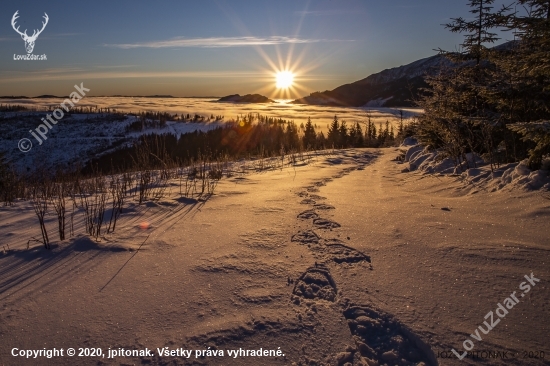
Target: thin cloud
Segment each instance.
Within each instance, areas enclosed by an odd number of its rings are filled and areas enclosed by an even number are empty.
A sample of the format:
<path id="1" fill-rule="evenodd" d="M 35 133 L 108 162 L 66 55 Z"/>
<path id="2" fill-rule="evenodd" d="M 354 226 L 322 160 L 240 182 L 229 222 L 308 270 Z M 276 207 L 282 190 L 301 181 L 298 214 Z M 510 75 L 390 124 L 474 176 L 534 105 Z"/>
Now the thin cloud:
<path id="1" fill-rule="evenodd" d="M 295 10 L 294 15 L 303 16 L 330 16 L 344 14 L 357 13 L 361 11 L 348 10 L 344 9 L 334 9 L 332 10 L 324 10 L 296 11 Z"/>
<path id="2" fill-rule="evenodd" d="M 116 44 L 105 44 L 102 46 L 125 49 L 142 48 L 175 48 L 188 47 L 211 48 L 243 47 L 250 46 L 264 46 L 286 44 L 302 44 L 326 42 L 331 40 L 317 39 L 307 39 L 292 37 L 273 36 L 271 37 L 258 37 L 249 36 L 245 37 L 221 37 L 199 38 L 189 38 L 179 37 L 168 40 L 147 42 Z"/>
<path id="3" fill-rule="evenodd" d="M 92 66 L 95 68 L 102 69 L 120 69 L 136 67 L 139 65 L 133 65 L 129 64 L 127 65 L 96 65 Z"/>
<path id="4" fill-rule="evenodd" d="M 182 71 L 142 72 L 138 71 L 132 72 L 100 71 L 79 71 L 75 70 L 71 72 L 53 69 L 46 72 L 42 71 L 22 72 L 0 72 L 0 84 L 16 82 L 55 80 L 80 80 L 113 79 L 142 78 L 154 78 L 158 79 L 163 78 L 213 78 L 217 79 L 226 78 L 255 78 L 266 77 L 265 73 L 241 71 L 217 71 L 213 72 L 207 71 Z"/>

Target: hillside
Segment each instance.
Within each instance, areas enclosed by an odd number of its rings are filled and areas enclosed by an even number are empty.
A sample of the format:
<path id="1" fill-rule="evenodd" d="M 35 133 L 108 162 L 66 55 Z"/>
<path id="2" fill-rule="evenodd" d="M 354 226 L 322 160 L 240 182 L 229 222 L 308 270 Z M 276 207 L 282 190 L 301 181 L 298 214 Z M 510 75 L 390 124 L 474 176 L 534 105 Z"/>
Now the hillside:
<path id="1" fill-rule="evenodd" d="M 345 84 L 329 91 L 313 93 L 306 97 L 295 100 L 293 104 L 330 105 L 359 107 L 363 106 L 372 107 L 408 107 L 415 106 L 414 101 L 418 95 L 419 89 L 426 87 L 424 77 L 435 72 L 439 67 L 452 64 L 449 60 L 439 55 L 431 56 L 403 66 L 387 69 L 350 84 Z"/>

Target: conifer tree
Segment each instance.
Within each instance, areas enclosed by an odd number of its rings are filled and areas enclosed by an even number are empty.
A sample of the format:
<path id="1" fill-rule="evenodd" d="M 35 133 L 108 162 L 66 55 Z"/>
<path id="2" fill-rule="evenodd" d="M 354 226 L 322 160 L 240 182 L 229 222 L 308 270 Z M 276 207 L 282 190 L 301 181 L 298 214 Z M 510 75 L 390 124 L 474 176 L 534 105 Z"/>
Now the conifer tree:
<path id="1" fill-rule="evenodd" d="M 522 136 L 523 142 L 534 144 L 529 148 L 529 165 L 532 170 L 540 168 L 544 155 L 550 154 L 550 0 L 518 0 L 518 4 L 523 6 L 528 12 L 524 15 L 513 14 L 509 16 L 509 28 L 516 31 L 519 41 L 507 58 L 495 58 L 495 62 L 502 70 L 503 75 L 500 79 L 505 86 L 497 96 L 499 103 L 509 116 L 509 122 L 508 129 Z"/>
<path id="2" fill-rule="evenodd" d="M 496 13 L 493 12 L 493 4 L 495 0 L 470 0 L 467 5 L 471 8 L 470 13 L 474 15 L 474 20 L 467 20 L 461 17 L 457 18 L 451 18 L 452 22 L 445 25 L 453 33 L 467 33 L 462 44 L 465 52 L 463 55 L 466 59 L 471 58 L 476 59 L 476 65 L 480 64 L 483 54 L 485 44 L 490 43 L 492 44 L 498 40 L 497 34 L 492 31 L 495 27 L 502 25 L 504 14 L 511 9 L 508 7 L 504 7 Z"/>
<path id="3" fill-rule="evenodd" d="M 335 116 L 328 130 L 327 140 L 328 144 L 332 146 L 337 147 L 340 145 L 340 127 L 338 119 L 336 115 Z"/>
<path id="4" fill-rule="evenodd" d="M 303 140 L 303 144 L 304 148 L 308 149 L 309 148 L 315 148 L 316 146 L 316 134 L 315 129 L 312 123 L 310 118 L 308 118 L 308 120 L 306 124 L 305 124 Z"/>
<path id="5" fill-rule="evenodd" d="M 356 122 L 355 129 L 355 147 L 363 147 L 364 145 L 364 141 L 363 132 L 359 122 Z"/>
<path id="6" fill-rule="evenodd" d="M 355 147 L 356 147 L 356 142 L 357 138 L 355 125 L 352 125 L 349 130 L 348 141 L 348 146 Z"/>
<path id="7" fill-rule="evenodd" d="M 326 139 L 322 131 L 317 134 L 316 144 L 317 143 L 317 148 L 325 148 L 326 146 Z"/>
<path id="8" fill-rule="evenodd" d="M 502 132 L 505 128 L 496 106 L 491 97 L 494 85 L 493 78 L 494 65 L 489 62 L 490 51 L 485 47 L 499 39 L 494 31 L 495 28 L 503 26 L 510 7 L 503 7 L 498 12 L 493 12 L 493 0 L 470 0 L 468 4 L 474 17 L 473 21 L 462 18 L 455 18 L 445 26 L 453 32 L 464 33 L 463 52 L 440 52 L 455 62 L 454 67 L 441 69 L 439 74 L 428 78 L 429 91 L 420 104 L 427 111 L 420 119 L 418 136 L 421 142 L 433 148 L 441 148 L 460 165 L 463 161 L 468 168 L 468 162 L 465 158 L 467 152 L 475 152 L 479 154 L 486 154 L 492 166 L 496 161 L 495 151 Z"/>
<path id="9" fill-rule="evenodd" d="M 294 149 L 298 148 L 299 146 L 300 139 L 299 138 L 297 125 L 293 122 L 288 122 L 287 125 L 285 133 L 285 138 L 286 142 L 285 147 L 287 150 Z"/>
<path id="10" fill-rule="evenodd" d="M 348 129 L 345 121 L 342 121 L 339 128 L 338 132 L 339 142 L 339 146 L 344 148 L 348 147 L 349 138 L 348 133 Z"/>

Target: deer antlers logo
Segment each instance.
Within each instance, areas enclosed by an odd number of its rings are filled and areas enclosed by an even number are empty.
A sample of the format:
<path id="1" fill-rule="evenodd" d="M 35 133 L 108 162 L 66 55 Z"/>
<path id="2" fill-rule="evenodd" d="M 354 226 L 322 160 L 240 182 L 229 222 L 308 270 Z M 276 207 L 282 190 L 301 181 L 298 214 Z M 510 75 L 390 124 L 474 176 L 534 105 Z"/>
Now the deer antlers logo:
<path id="1" fill-rule="evenodd" d="M 27 30 L 23 32 L 19 31 L 19 25 L 16 29 L 16 19 L 19 18 L 18 11 L 16 11 L 12 18 L 11 24 L 14 30 L 19 34 L 20 34 L 25 43 L 25 47 L 28 54 L 32 53 L 34 48 L 36 39 L 41 33 L 44 29 L 48 23 L 49 18 L 47 14 L 44 15 L 45 22 L 42 22 L 42 29 L 38 30 L 34 30 L 32 36 L 28 36 L 26 32 Z"/>

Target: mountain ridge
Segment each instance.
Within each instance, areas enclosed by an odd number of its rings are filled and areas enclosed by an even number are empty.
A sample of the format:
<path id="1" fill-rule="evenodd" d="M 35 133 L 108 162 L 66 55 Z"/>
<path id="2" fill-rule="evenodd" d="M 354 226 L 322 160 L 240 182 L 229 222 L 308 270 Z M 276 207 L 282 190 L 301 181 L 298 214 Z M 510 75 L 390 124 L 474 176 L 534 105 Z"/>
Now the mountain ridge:
<path id="1" fill-rule="evenodd" d="M 414 100 L 418 95 L 420 89 L 426 87 L 425 76 L 433 74 L 441 67 L 452 66 L 452 62 L 441 55 L 434 55 L 397 67 L 386 69 L 355 82 L 339 86 L 332 90 L 312 93 L 308 96 L 294 100 L 293 104 L 305 104 L 338 106 L 359 107 L 365 106 L 372 107 L 412 107 L 417 105 Z"/>

